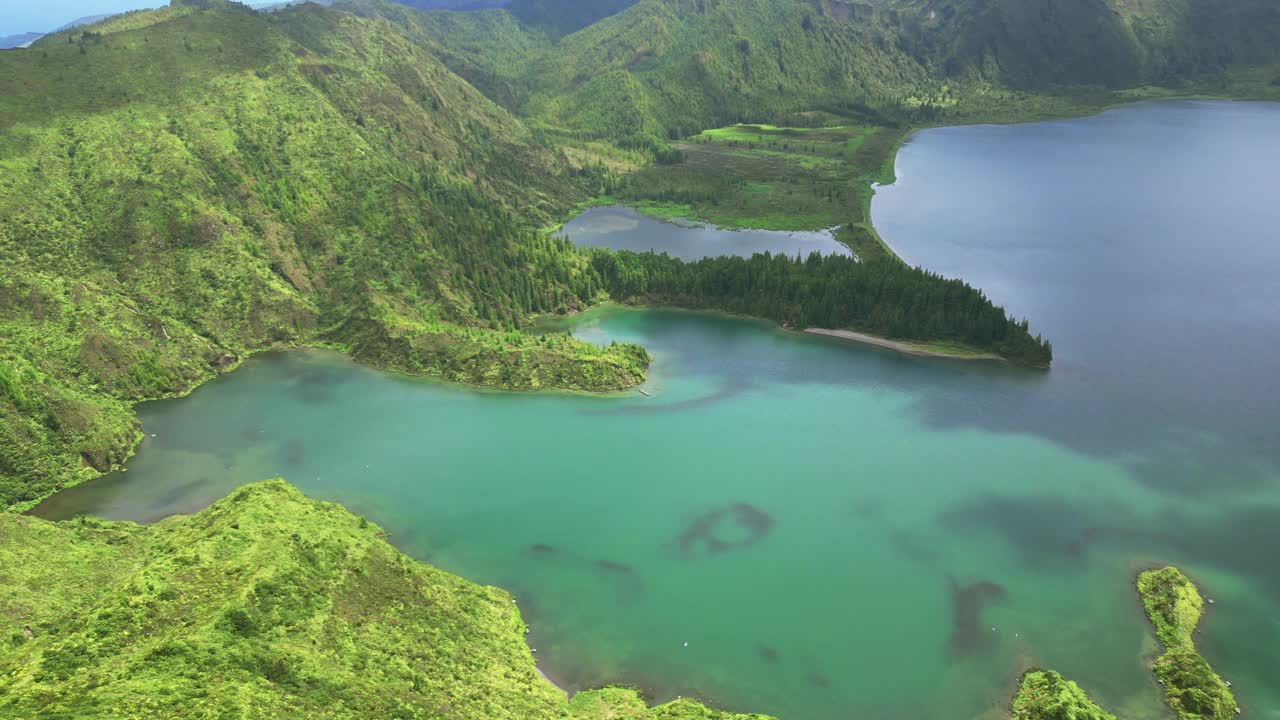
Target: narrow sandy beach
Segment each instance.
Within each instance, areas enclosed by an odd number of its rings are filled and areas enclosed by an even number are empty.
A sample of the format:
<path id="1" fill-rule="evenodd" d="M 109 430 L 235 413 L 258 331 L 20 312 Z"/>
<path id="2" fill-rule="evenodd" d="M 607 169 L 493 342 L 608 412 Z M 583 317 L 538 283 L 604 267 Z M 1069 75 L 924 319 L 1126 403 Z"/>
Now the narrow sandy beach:
<path id="1" fill-rule="evenodd" d="M 803 332 L 811 334 L 838 338 L 842 339 L 890 349 L 907 355 L 964 360 L 993 360 L 1004 361 L 1002 357 L 992 354 L 970 354 L 954 353 L 941 350 L 936 350 L 906 342 L 896 341 L 854 331 L 819 328 L 807 328 Z"/>

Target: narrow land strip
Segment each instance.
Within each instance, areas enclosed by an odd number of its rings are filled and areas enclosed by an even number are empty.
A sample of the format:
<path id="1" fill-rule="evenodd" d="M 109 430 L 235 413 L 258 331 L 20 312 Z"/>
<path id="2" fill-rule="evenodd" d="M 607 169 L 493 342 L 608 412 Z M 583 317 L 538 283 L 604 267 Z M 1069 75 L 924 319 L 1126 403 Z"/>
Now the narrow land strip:
<path id="1" fill-rule="evenodd" d="M 893 340 L 849 330 L 818 328 L 807 328 L 803 332 L 810 334 L 831 337 L 889 349 L 911 356 L 969 360 L 1004 361 L 1002 357 L 993 354 L 967 350 L 959 346 L 936 346 Z"/>

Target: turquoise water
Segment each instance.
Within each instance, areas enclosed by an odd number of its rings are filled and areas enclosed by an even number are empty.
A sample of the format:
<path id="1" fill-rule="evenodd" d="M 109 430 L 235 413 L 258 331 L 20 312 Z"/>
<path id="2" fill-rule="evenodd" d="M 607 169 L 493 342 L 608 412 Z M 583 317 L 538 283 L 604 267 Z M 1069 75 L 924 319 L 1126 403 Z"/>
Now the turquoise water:
<path id="1" fill-rule="evenodd" d="M 469 578 L 510 588 L 520 598 L 543 669 L 568 688 L 621 680 L 646 687 L 658 698 L 698 693 L 728 707 L 769 712 L 791 720 L 1000 717 L 1019 671 L 1035 664 L 1060 669 L 1125 719 L 1168 717 L 1145 662 L 1155 646 L 1130 585 L 1136 570 L 1155 563 L 1178 562 L 1217 600 L 1198 639 L 1253 717 L 1280 718 L 1280 487 L 1275 318 L 1276 204 L 1261 200 L 1280 182 L 1277 106 L 1177 103 L 1140 106 L 1068 123 L 935 130 L 916 135 L 899 156 L 900 184 L 880 191 L 873 210 L 889 242 L 914 260 L 969 277 L 1052 337 L 1059 360 L 1052 373 L 912 358 L 725 317 L 607 307 L 577 319 L 574 332 L 593 341 L 641 341 L 657 357 L 646 391 L 609 397 L 488 392 L 382 373 L 322 351 L 264 355 L 184 398 L 139 407 L 148 436 L 128 471 L 56 495 L 38 511 L 53 518 L 84 512 L 141 520 L 197 509 L 243 483 L 280 474 L 312 495 L 342 502 L 386 527 L 402 550 Z M 1029 202 L 1035 182 L 1072 203 Z M 1198 175 L 1195 183 L 1170 180 L 1181 168 Z M 1173 149 L 1176 169 L 1152 160 Z"/>

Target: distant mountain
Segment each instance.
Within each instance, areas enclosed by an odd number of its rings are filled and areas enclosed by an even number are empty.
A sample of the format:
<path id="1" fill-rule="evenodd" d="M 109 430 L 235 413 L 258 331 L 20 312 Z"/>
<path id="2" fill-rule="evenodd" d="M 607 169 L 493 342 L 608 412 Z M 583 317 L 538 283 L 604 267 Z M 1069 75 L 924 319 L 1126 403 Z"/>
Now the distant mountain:
<path id="1" fill-rule="evenodd" d="M 545 30 L 556 36 L 568 34 L 619 12 L 634 4 L 637 0 L 393 0 L 397 3 L 419 10 L 444 10 L 471 11 L 504 7 L 526 26 Z"/>
<path id="2" fill-rule="evenodd" d="M 636 0 L 511 0 L 507 7 L 509 11 L 527 25 L 545 28 L 556 34 L 568 34 L 622 11 L 635 4 Z"/>
<path id="3" fill-rule="evenodd" d="M 1272 0 L 1097 0 L 791 0 L 512 0 L 502 17 L 486 14 L 422 15 L 416 18 L 388 11 L 386 3 L 359 0 L 357 12 L 384 15 L 423 42 L 440 46 L 432 52 L 497 102 L 542 126 L 645 148 L 696 129 L 743 121 L 764 121 L 818 108 L 875 122 L 891 115 L 905 122 L 936 121 L 942 117 L 981 114 L 986 108 L 1031 94 L 1078 95 L 1158 85 L 1172 89 L 1221 87 L 1232 77 L 1273 73 L 1280 64 L 1280 4 Z"/>
<path id="4" fill-rule="evenodd" d="M 447 10 L 470 11 L 496 8 L 506 6 L 511 0 L 393 0 L 397 3 L 421 10 Z"/>
<path id="5" fill-rule="evenodd" d="M 102 14 L 81 17 L 46 33 L 31 32 L 0 38 L 0 49 L 7 49 L 21 47 L 25 47 L 47 35 L 68 30 L 85 25 L 93 24 L 112 17 L 112 14 Z"/>
<path id="6" fill-rule="evenodd" d="M 79 26 L 91 24 L 99 22 L 113 16 L 114 13 L 102 14 L 86 16 L 77 19 L 63 25 L 50 32 L 60 32 L 74 28 Z"/>
<path id="7" fill-rule="evenodd" d="M 23 47 L 42 37 L 42 33 L 29 32 L 20 34 L 0 37 L 0 49 L 7 49 Z"/>

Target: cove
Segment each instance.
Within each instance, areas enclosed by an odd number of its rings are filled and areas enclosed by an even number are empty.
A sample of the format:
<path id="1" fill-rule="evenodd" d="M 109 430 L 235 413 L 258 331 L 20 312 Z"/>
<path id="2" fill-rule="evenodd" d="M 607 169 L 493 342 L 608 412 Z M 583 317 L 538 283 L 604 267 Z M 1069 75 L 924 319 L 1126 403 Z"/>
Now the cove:
<path id="1" fill-rule="evenodd" d="M 670 222 L 653 219 L 631 208 L 620 206 L 589 208 L 565 224 L 559 232 L 581 247 L 604 247 L 620 250 L 664 252 L 672 256 L 688 261 L 723 255 L 737 255 L 746 257 L 765 252 L 805 257 L 811 253 L 851 255 L 851 251 L 828 231 L 807 231 L 731 230 L 685 220 Z"/>
<path id="2" fill-rule="evenodd" d="M 1050 373 L 919 358 L 782 331 L 764 323 L 683 312 L 606 307 L 574 319 L 573 332 L 591 341 L 640 341 L 656 356 L 644 395 L 499 394 L 378 372 L 326 351 L 263 355 L 185 398 L 139 406 L 148 437 L 128 470 L 56 495 L 37 510 L 48 518 L 90 513 L 145 521 L 196 509 L 245 482 L 281 474 L 311 495 L 337 501 L 383 525 L 404 551 L 469 578 L 506 587 L 519 595 L 543 669 L 567 687 L 630 681 L 663 696 L 699 694 L 731 707 L 769 712 L 789 720 L 859 717 L 926 720 L 1001 716 L 1019 671 L 1033 665 L 1057 668 L 1123 718 L 1168 717 L 1143 657 L 1155 647 L 1131 586 L 1137 570 L 1158 563 L 1178 563 L 1216 600 L 1197 641 L 1252 716 L 1280 714 L 1280 571 L 1273 554 L 1280 545 L 1280 406 L 1276 396 L 1277 286 L 1268 276 L 1280 260 L 1272 230 L 1280 224 L 1267 190 L 1280 184 L 1280 107 L 1254 104 L 1170 103 L 1128 107 L 1092 118 L 1030 125 L 932 130 L 916 134 L 899 155 L 899 184 L 880 190 L 872 207 L 878 228 L 896 251 L 933 269 L 966 277 L 1016 313 L 1030 316 L 1054 342 L 1058 360 Z"/>

